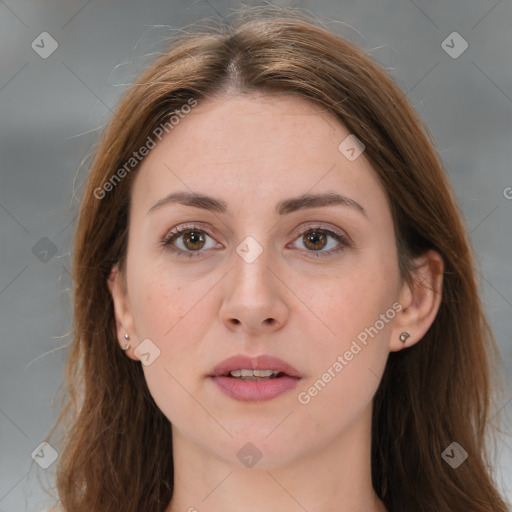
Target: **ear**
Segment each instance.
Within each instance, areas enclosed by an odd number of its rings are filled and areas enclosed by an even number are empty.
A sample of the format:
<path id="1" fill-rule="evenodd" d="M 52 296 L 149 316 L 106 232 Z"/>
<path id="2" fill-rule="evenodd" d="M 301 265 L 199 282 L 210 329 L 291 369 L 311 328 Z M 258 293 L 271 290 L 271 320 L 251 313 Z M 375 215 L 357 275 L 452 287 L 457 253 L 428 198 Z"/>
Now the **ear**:
<path id="1" fill-rule="evenodd" d="M 125 277 L 120 270 L 118 264 L 114 264 L 110 274 L 107 280 L 107 284 L 113 300 L 117 335 L 118 342 L 122 348 L 129 343 L 130 347 L 125 353 L 133 360 L 139 360 L 133 354 L 133 350 L 139 344 L 131 311 L 126 286 Z M 129 335 L 130 339 L 125 339 L 125 335 Z"/>
<path id="2" fill-rule="evenodd" d="M 439 253 L 434 250 L 430 250 L 414 260 L 413 281 L 412 285 L 405 282 L 402 287 L 398 301 L 402 308 L 396 317 L 389 343 L 389 351 L 398 351 L 411 346 L 420 341 L 432 324 L 438 312 L 441 303 L 444 266 L 444 262 Z M 405 332 L 411 334 L 403 343 L 400 339 L 400 335 Z"/>

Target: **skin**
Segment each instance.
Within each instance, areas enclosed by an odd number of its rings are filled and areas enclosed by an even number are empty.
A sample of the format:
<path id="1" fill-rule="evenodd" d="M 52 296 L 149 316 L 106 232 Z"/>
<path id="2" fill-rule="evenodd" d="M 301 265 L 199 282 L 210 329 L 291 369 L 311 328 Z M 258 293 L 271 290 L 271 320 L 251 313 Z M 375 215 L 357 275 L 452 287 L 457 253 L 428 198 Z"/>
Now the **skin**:
<path id="1" fill-rule="evenodd" d="M 244 510 L 375 512 L 386 510 L 371 486 L 370 446 L 371 406 L 390 351 L 402 350 L 421 340 L 436 316 L 441 298 L 443 261 L 433 250 L 419 258 L 416 279 L 422 283 L 410 288 L 399 276 L 392 218 L 386 194 L 364 154 L 350 162 L 337 148 L 350 132 L 330 114 L 299 97 L 252 94 L 204 99 L 146 156 L 132 189 L 126 274 L 114 267 L 108 283 L 114 302 L 120 345 L 125 345 L 124 334 L 129 333 L 131 346 L 126 355 L 138 361 L 135 349 L 147 337 L 160 351 L 159 357 L 143 369 L 150 392 L 172 425 L 176 491 L 165 512 L 192 511 L 230 512 Z M 244 403 L 225 396 L 206 376 L 222 360 L 239 353 L 252 355 L 271 354 L 296 367 L 303 376 L 298 388 L 266 402 Z M 350 347 L 353 340 L 397 302 L 402 308 L 307 405 L 299 402 L 297 394 L 310 388 Z M 288 197 L 332 191 L 349 197 L 364 207 L 367 216 L 351 206 L 335 205 L 305 209 L 281 216 L 275 212 L 276 203 Z M 167 194 L 178 191 L 202 193 L 227 201 L 228 213 L 218 213 L 176 203 L 147 211 Z M 198 222 L 205 238 L 204 246 L 182 234 L 173 245 L 201 255 L 190 258 L 174 254 L 159 241 L 176 226 Z M 318 223 L 324 229 L 340 232 L 350 241 L 346 248 L 331 237 L 307 245 L 307 230 Z M 240 257 L 235 248 L 248 236 L 254 237 L 264 252 L 251 264 Z M 263 454 L 254 467 L 246 468 L 236 454 L 249 441 Z M 405 344 L 398 339 L 403 330 L 411 333 Z M 321 258 L 317 254 L 338 248 L 343 249 Z"/>

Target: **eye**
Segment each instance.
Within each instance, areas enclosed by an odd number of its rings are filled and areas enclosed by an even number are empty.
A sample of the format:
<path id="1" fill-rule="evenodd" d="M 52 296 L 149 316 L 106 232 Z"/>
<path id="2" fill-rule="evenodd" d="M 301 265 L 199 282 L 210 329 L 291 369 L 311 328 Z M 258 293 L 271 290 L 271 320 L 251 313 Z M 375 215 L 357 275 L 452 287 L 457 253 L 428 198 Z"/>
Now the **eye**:
<path id="1" fill-rule="evenodd" d="M 166 235 L 162 241 L 162 245 L 166 247 L 176 254 L 188 257 L 192 257 L 201 255 L 201 249 L 212 249 L 215 243 L 207 245 L 206 240 L 208 238 L 213 241 L 213 239 L 202 229 L 193 225 L 191 226 L 181 226 L 173 230 Z M 177 241 L 177 246 L 173 244 Z"/>
<path id="2" fill-rule="evenodd" d="M 302 232 L 301 236 L 298 239 L 309 253 L 314 253 L 314 257 L 320 257 L 329 256 L 342 250 L 350 245 L 346 237 L 340 233 L 317 226 L 314 226 Z M 329 243 L 329 238 L 335 241 Z M 322 250 L 327 247 L 328 247 L 328 250 Z"/>

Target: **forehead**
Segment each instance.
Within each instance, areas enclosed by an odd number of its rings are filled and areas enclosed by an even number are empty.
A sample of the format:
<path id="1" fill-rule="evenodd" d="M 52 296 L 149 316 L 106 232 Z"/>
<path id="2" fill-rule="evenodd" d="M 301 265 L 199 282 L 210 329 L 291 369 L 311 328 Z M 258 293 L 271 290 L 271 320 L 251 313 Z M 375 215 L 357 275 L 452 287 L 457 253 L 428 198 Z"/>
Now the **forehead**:
<path id="1" fill-rule="evenodd" d="M 145 158 L 139 170 L 132 193 L 132 201 L 146 210 L 165 195 L 176 190 L 214 195 L 239 206 L 253 199 L 259 203 L 271 201 L 275 203 L 285 197 L 329 191 L 337 191 L 350 196 L 356 201 L 385 206 L 385 193 L 368 161 L 362 155 L 354 161 L 347 159 L 340 151 L 339 146 L 351 133 L 332 115 L 311 102 L 296 96 L 284 96 L 251 94 L 231 97 L 203 99 L 187 114 L 182 118 Z"/>

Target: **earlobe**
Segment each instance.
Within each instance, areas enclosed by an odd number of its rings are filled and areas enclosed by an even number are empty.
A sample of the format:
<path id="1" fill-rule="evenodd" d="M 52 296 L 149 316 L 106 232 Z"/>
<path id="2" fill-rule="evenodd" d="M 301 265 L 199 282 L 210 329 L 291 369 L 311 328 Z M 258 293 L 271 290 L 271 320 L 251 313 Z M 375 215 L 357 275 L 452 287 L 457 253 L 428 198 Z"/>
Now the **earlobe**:
<path id="1" fill-rule="evenodd" d="M 444 262 L 439 253 L 433 250 L 429 250 L 414 261 L 414 267 L 412 284 L 404 282 L 399 300 L 402 309 L 396 319 L 389 344 L 390 351 L 397 351 L 411 346 L 420 341 L 433 323 L 439 310 L 442 298 L 442 290 L 444 266 Z"/>

